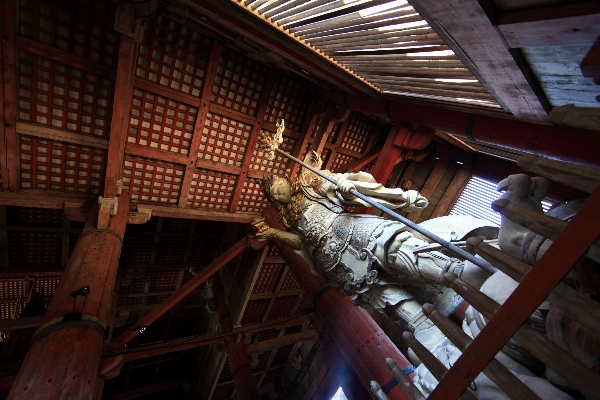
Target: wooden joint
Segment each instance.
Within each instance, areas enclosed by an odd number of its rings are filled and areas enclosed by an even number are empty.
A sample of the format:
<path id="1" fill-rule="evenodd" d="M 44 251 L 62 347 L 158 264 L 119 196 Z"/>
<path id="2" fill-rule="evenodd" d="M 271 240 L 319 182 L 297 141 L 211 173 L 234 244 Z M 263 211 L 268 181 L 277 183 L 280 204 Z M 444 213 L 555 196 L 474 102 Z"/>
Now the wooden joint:
<path id="1" fill-rule="evenodd" d="M 152 216 L 152 208 L 140 205 L 136 205 L 136 212 L 128 212 L 128 224 L 143 224 L 150 220 Z"/>
<path id="2" fill-rule="evenodd" d="M 118 197 L 110 198 L 106 198 L 101 196 L 98 198 L 99 208 L 97 225 L 97 229 L 107 229 L 109 225 L 110 218 L 118 213 Z"/>
<path id="3" fill-rule="evenodd" d="M 121 2 L 117 8 L 114 26 L 115 30 L 131 38 L 137 42 L 142 42 L 143 38 L 143 29 L 142 20 L 135 18 L 135 2 Z"/>

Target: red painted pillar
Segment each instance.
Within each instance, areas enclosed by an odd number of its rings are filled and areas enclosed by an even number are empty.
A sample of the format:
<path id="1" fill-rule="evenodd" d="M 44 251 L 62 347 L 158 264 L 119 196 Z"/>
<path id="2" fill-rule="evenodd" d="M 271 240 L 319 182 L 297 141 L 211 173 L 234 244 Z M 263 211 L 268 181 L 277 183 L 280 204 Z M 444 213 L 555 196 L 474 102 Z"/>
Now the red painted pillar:
<path id="1" fill-rule="evenodd" d="M 259 400 L 259 394 L 250 364 L 245 343 L 242 341 L 236 342 L 236 335 L 229 335 L 224 338 L 229 363 L 232 374 L 238 400 Z M 212 276 L 211 280 L 213 293 L 216 300 L 221 330 L 229 330 L 233 329 L 233 325 L 228 307 L 225 303 L 225 294 L 218 273 Z"/>
<path id="2" fill-rule="evenodd" d="M 126 227 L 130 200 L 128 194 L 123 193 L 119 198 L 117 215 L 111 218 L 107 229 L 97 230 L 98 207 L 94 207 L 65 269 L 63 276 L 45 313 L 43 323 L 34 335 L 34 339 L 7 399 L 92 399 L 95 393 L 96 381 L 104 339 L 102 324 L 109 320 L 110 308 L 122 244 L 122 238 Z M 86 296 L 79 296 L 74 300 L 70 293 L 88 285 L 90 293 Z M 63 317 L 73 312 L 83 314 L 82 319 L 69 322 L 61 321 Z"/>
<path id="3" fill-rule="evenodd" d="M 294 273 L 303 289 L 311 296 L 316 297 L 316 310 L 323 318 L 336 345 L 365 387 L 369 389 L 371 380 L 375 380 L 383 386 L 392 378 L 392 374 L 388 371 L 385 358 L 390 357 L 396 360 L 401 369 L 411 364 L 365 310 L 352 304 L 349 296 L 342 295 L 337 288 L 330 288 L 324 291 L 323 281 L 312 274 L 303 259 L 290 248 L 286 246 L 281 246 L 281 253 L 288 266 Z M 283 229 L 283 224 L 277 220 L 277 211 L 269 205 L 262 213 L 270 226 L 279 229 Z M 387 395 L 392 400 L 401 399 L 405 400 L 409 399 L 400 385 L 396 385 Z"/>

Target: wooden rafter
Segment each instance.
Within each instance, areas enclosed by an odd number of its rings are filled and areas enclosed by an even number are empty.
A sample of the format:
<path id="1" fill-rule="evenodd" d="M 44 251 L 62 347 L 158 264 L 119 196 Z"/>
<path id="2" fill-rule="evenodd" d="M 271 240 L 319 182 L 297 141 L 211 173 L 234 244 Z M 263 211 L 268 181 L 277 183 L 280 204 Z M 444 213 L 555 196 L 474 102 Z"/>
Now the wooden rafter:
<path id="1" fill-rule="evenodd" d="M 1 24 L 0 63 L 1 67 L 0 98 L 0 170 L 3 190 L 17 191 L 18 187 L 18 171 L 17 148 L 16 119 L 17 96 L 16 71 L 15 21 L 15 0 L 3 0 L 1 4 L 2 9 Z"/>
<path id="2" fill-rule="evenodd" d="M 230 203 L 229 212 L 235 212 L 237 208 L 239 199 L 243 189 L 247 177 L 257 141 L 262 129 L 265 115 L 274 85 L 276 76 L 275 71 L 271 69 L 269 71 L 260 96 L 260 105 L 256 114 L 256 119 L 249 137 L 247 141 L 245 154 L 241 166 L 241 171 L 236 183 Z"/>
<path id="3" fill-rule="evenodd" d="M 197 99 L 194 104 L 198 104 L 198 111 L 191 142 L 189 155 L 185 163 L 186 167 L 184 177 L 182 183 L 182 188 L 178 203 L 178 207 L 182 208 L 186 207 L 198 156 L 198 150 L 203 133 L 205 121 L 209 110 L 210 101 L 223 47 L 221 43 L 214 39 L 211 49 L 207 68 L 199 104 Z"/>
<path id="4" fill-rule="evenodd" d="M 245 249 L 248 243 L 248 238 L 244 237 L 235 244 L 228 250 L 206 267 L 199 272 L 189 281 L 178 290 L 172 294 L 143 318 L 138 321 L 137 324 L 126 331 L 113 341 L 113 343 L 128 343 L 139 334 L 138 326 L 148 326 L 169 310 L 176 304 L 203 283 L 221 268 L 238 255 L 241 251 Z"/>
<path id="5" fill-rule="evenodd" d="M 132 100 L 134 78 L 139 44 L 129 37 L 122 34 L 120 40 L 119 55 L 115 89 L 113 111 L 106 169 L 106 174 L 104 192 L 104 197 L 115 197 L 118 193 L 117 186 L 117 182 L 120 178 L 125 151 L 125 145 Z"/>
<path id="6" fill-rule="evenodd" d="M 378 158 L 382 150 L 383 146 L 379 145 L 373 147 L 362 157 L 349 162 L 343 166 L 340 170 L 334 172 L 343 173 L 357 171 L 366 166 L 373 161 Z"/>
<path id="7" fill-rule="evenodd" d="M 503 39 L 498 33 L 479 2 L 475 0 L 464 1 L 460 0 L 411 0 L 410 3 L 463 62 L 500 105 L 517 117 L 520 121 L 533 123 L 550 125 L 550 120 L 541 102 L 527 80 Z"/>

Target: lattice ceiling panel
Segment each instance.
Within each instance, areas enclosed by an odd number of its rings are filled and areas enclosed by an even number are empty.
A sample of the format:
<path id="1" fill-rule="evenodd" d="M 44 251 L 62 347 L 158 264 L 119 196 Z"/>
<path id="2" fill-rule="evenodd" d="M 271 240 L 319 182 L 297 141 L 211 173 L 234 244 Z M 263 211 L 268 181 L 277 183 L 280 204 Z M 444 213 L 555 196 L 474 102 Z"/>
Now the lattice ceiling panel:
<path id="1" fill-rule="evenodd" d="M 233 393 L 235 388 L 233 383 L 230 383 L 225 385 L 219 386 L 216 387 L 211 398 L 213 400 L 226 400 L 230 399 Z"/>
<path id="2" fill-rule="evenodd" d="M 7 207 L 6 224 L 12 226 L 26 226 L 49 227 L 62 227 L 64 219 L 64 212 L 60 210 L 36 208 L 20 207 Z"/>
<path id="3" fill-rule="evenodd" d="M 299 132 L 309 101 L 306 85 L 296 80 L 293 80 L 286 76 L 282 75 L 278 75 L 266 111 L 264 120 L 273 123 L 280 119 L 284 119 L 286 123 L 286 127 Z"/>
<path id="4" fill-rule="evenodd" d="M 281 291 L 300 289 L 300 285 L 295 275 L 290 271 L 288 271 L 281 285 L 280 290 Z"/>
<path id="5" fill-rule="evenodd" d="M 83 71 L 24 51 L 19 51 L 19 118 L 23 120 L 103 137 L 108 137 L 112 112 L 114 92 L 114 81 L 105 77 Z"/>
<path id="6" fill-rule="evenodd" d="M 156 260 L 157 264 L 183 263 L 184 259 L 185 251 L 187 247 L 187 237 L 185 240 L 181 237 L 175 237 L 161 236 L 157 249 Z"/>
<path id="7" fill-rule="evenodd" d="M 193 208 L 206 208 L 226 210 L 228 208 L 235 185 L 238 178 L 236 175 L 203 169 L 197 169 L 193 176 L 188 198 L 187 206 Z"/>
<path id="8" fill-rule="evenodd" d="M 336 153 L 330 168 L 332 172 L 333 171 L 337 171 L 338 170 L 346 164 L 351 161 L 355 160 L 354 158 L 345 154 L 340 153 Z"/>
<path id="9" fill-rule="evenodd" d="M 154 237 L 150 236 L 140 236 L 128 235 L 126 231 L 124 238 L 124 244 L 120 258 L 120 263 L 123 265 L 134 264 L 132 265 L 141 264 L 145 264 L 150 262 L 154 241 Z"/>
<path id="10" fill-rule="evenodd" d="M 259 185 L 255 183 L 253 179 L 247 178 L 244 182 L 243 189 L 238 202 L 238 210 L 245 212 L 260 212 L 269 204 L 265 198 Z"/>
<path id="11" fill-rule="evenodd" d="M 341 143 L 341 147 L 343 148 L 361 153 L 365 151 L 368 141 L 377 125 L 376 121 L 358 113 L 353 112 L 347 129 Z"/>
<path id="12" fill-rule="evenodd" d="M 173 204 L 177 204 L 181 189 L 181 184 L 185 170 L 184 166 L 164 161 L 137 156 L 126 155 L 124 160 L 123 181 L 123 189 L 129 191 L 132 199 Z"/>
<path id="13" fill-rule="evenodd" d="M 252 293 L 274 293 L 277 286 L 285 268 L 285 264 L 265 263 L 261 267 L 260 272 L 252 290 Z"/>
<path id="14" fill-rule="evenodd" d="M 165 16 L 159 15 L 155 20 L 144 24 L 144 37 L 143 42 L 140 46 L 136 72 L 137 76 L 176 90 L 199 97 L 201 93 L 211 46 L 212 40 Z"/>
<path id="15" fill-rule="evenodd" d="M 35 264 L 60 265 L 62 258 L 62 245 L 63 237 L 62 233 L 38 232 L 8 232 L 8 245 L 11 250 L 9 253 L 9 262 L 12 267 L 16 267 L 25 266 L 29 264 Z"/>
<path id="16" fill-rule="evenodd" d="M 19 33 L 28 38 L 33 39 L 87 59 L 112 67 L 116 68 L 118 57 L 118 34 L 114 29 L 114 24 L 117 5 L 115 2 L 94 0 L 79 1 L 19 0 Z"/>
<path id="17" fill-rule="evenodd" d="M 131 114 L 128 132 L 128 142 L 160 150 L 188 155 L 198 109 L 176 101 L 145 91 L 135 89 L 133 95 Z"/>
<path id="18" fill-rule="evenodd" d="M 64 192 L 91 194 L 98 194 L 103 184 L 106 161 L 107 150 L 24 135 L 20 135 L 21 181 L 21 187 L 31 189 L 54 190 Z"/>
<path id="19" fill-rule="evenodd" d="M 263 174 L 268 175 L 274 174 L 283 175 L 287 167 L 288 159 L 276 152 L 274 160 L 268 160 L 262 151 L 254 149 L 252 159 L 250 166 L 250 169 Z M 294 147 L 296 140 L 287 136 L 283 136 L 283 141 L 279 147 L 282 150 L 288 153 L 291 153 Z M 261 129 L 261 133 L 266 132 L 271 135 L 275 133 Z"/>
<path id="20" fill-rule="evenodd" d="M 154 271 L 150 273 L 149 292 L 173 291 L 176 289 L 180 272 L 178 271 Z M 162 242 L 164 238 L 161 238 L 161 242 Z"/>
<path id="21" fill-rule="evenodd" d="M 243 325 L 261 322 L 264 315 L 269 305 L 270 301 L 269 299 L 262 299 L 256 300 L 249 301 L 247 306 L 243 317 L 241 323 Z"/>
<path id="22" fill-rule="evenodd" d="M 292 313 L 295 304 L 298 296 L 288 296 L 284 297 L 276 298 L 268 316 L 267 320 L 271 320 L 279 318 Z"/>
<path id="23" fill-rule="evenodd" d="M 255 116 L 259 103 L 261 92 L 268 70 L 265 66 L 237 52 L 226 48 L 222 53 L 211 98 L 211 102 L 251 116 Z"/>
<path id="24" fill-rule="evenodd" d="M 205 125 L 198 153 L 199 158 L 211 161 L 218 162 L 236 167 L 240 167 L 242 162 L 248 140 L 252 129 L 251 125 L 241 122 L 216 114 L 208 113 L 205 121 Z"/>

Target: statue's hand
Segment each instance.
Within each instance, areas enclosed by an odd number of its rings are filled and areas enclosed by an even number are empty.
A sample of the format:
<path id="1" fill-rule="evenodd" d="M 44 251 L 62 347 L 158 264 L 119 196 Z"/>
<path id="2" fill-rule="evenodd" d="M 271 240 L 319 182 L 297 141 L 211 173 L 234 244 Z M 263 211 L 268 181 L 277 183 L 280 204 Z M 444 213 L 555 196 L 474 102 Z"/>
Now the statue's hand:
<path id="1" fill-rule="evenodd" d="M 355 189 L 357 188 L 355 186 L 351 181 L 347 180 L 339 180 L 338 183 L 338 189 L 342 196 L 345 198 L 349 199 L 354 197 L 355 196 L 350 193 L 350 190 Z"/>
<path id="2" fill-rule="evenodd" d="M 268 229 L 262 232 L 258 233 L 256 233 L 256 238 L 259 240 L 263 240 L 267 241 L 271 240 L 275 238 L 277 233 L 279 230 L 272 228 L 268 228 Z"/>

